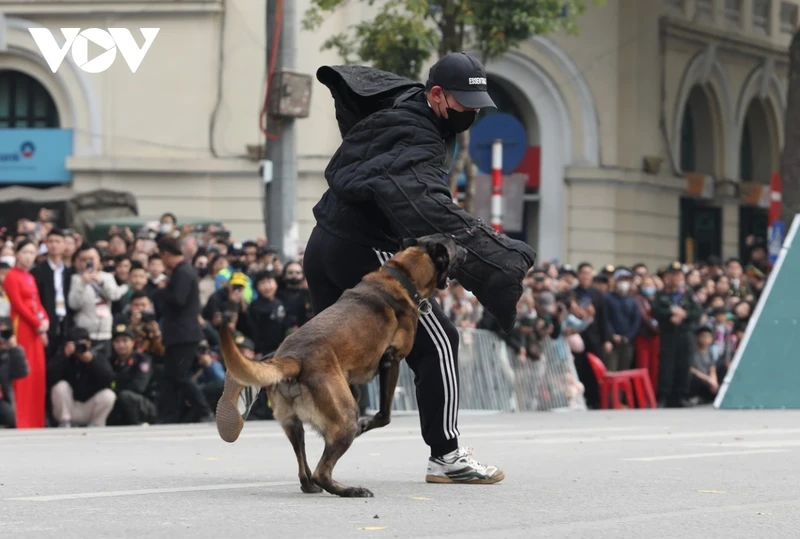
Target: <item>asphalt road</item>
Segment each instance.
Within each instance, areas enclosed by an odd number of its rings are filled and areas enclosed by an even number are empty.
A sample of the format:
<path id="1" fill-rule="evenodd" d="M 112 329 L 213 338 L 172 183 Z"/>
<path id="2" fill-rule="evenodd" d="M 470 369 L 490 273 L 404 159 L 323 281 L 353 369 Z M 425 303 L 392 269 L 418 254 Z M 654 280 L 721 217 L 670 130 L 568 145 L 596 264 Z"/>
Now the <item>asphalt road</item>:
<path id="1" fill-rule="evenodd" d="M 371 488 L 374 499 L 342 499 L 326 494 L 301 494 L 292 448 L 275 422 L 248 422 L 240 440 L 230 445 L 218 439 L 213 425 L 26 431 L 6 431 L 0 437 L 0 534 L 13 538 L 140 538 L 249 537 L 308 538 L 391 537 L 412 538 L 651 537 L 655 538 L 730 537 L 797 538 L 800 521 L 800 413 L 792 411 L 726 411 L 697 409 L 517 414 L 513 415 L 461 415 L 462 444 L 475 446 L 475 457 L 496 463 L 506 471 L 506 481 L 496 485 L 428 485 L 424 481 L 427 454 L 415 416 L 397 417 L 390 427 L 369 433 L 355 443 L 334 472 L 339 481 Z M 312 468 L 321 453 L 321 440 L 310 434 L 307 445 Z"/>

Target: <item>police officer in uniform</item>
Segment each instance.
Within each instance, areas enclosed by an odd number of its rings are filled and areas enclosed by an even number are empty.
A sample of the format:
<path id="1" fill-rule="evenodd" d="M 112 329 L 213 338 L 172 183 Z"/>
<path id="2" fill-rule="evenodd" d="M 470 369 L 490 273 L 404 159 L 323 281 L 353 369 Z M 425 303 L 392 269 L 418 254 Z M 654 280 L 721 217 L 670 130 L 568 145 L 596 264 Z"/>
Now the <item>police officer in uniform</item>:
<path id="1" fill-rule="evenodd" d="M 658 386 L 657 390 L 659 407 L 686 407 L 688 398 L 690 365 L 694 354 L 695 340 L 694 331 L 702 314 L 702 308 L 694 301 L 691 290 L 686 287 L 681 263 L 673 262 L 666 269 L 664 275 L 664 289 L 655 296 L 652 305 L 652 314 L 659 324 L 661 336 Z"/>
<path id="2" fill-rule="evenodd" d="M 116 402 L 108 421 L 110 425 L 140 425 L 144 423 L 153 423 L 157 415 L 157 410 L 151 390 L 152 370 L 152 361 L 148 355 L 134 351 L 135 337 L 132 327 L 121 324 L 114 327 L 112 337 L 113 356 L 111 361 L 115 376 L 111 387 L 117 394 Z"/>

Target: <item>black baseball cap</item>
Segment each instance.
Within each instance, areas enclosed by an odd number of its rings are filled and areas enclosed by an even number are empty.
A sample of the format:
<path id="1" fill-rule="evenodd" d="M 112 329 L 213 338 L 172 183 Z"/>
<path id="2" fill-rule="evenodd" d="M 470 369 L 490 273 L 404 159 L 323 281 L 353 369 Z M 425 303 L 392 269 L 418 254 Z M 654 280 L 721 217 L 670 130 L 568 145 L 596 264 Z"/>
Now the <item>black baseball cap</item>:
<path id="1" fill-rule="evenodd" d="M 463 107 L 473 109 L 479 109 L 489 107 L 498 108 L 487 92 L 487 76 L 483 65 L 475 58 L 463 52 L 456 52 L 448 54 L 435 63 L 430 69 L 426 86 L 429 90 L 432 86 L 439 86 L 451 93 Z"/>

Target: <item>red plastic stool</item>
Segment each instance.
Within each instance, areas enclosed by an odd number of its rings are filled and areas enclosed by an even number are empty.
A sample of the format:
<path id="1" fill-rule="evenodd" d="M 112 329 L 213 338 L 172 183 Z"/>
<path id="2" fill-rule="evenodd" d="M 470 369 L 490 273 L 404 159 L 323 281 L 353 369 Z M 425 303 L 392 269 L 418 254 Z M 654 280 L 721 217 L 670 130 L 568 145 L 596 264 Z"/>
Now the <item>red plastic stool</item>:
<path id="1" fill-rule="evenodd" d="M 634 369 L 609 373 L 601 360 L 595 354 L 587 353 L 588 360 L 598 382 L 600 395 L 600 405 L 602 409 L 607 409 L 610 395 L 613 408 L 619 409 L 623 407 L 620 400 L 620 392 L 625 391 L 627 406 L 634 407 L 638 402 L 638 407 L 643 408 L 649 407 L 656 408 L 656 401 L 649 374 L 648 369 Z M 635 391 L 636 401 L 634 401 L 634 389 Z"/>

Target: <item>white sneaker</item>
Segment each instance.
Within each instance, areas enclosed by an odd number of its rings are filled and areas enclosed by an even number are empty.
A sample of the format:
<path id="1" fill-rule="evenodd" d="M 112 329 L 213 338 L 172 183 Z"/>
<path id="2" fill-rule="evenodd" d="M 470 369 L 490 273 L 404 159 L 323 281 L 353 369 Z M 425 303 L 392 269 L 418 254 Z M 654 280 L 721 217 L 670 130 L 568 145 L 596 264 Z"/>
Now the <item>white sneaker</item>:
<path id="1" fill-rule="evenodd" d="M 258 386 L 247 386 L 240 392 L 237 404 L 237 408 L 243 420 L 246 420 L 262 388 Z"/>
<path id="2" fill-rule="evenodd" d="M 429 457 L 427 469 L 426 482 L 432 483 L 492 484 L 504 480 L 504 472 L 495 466 L 489 466 L 483 465 L 472 458 L 472 447 L 467 448 L 460 448 L 441 457 Z"/>

